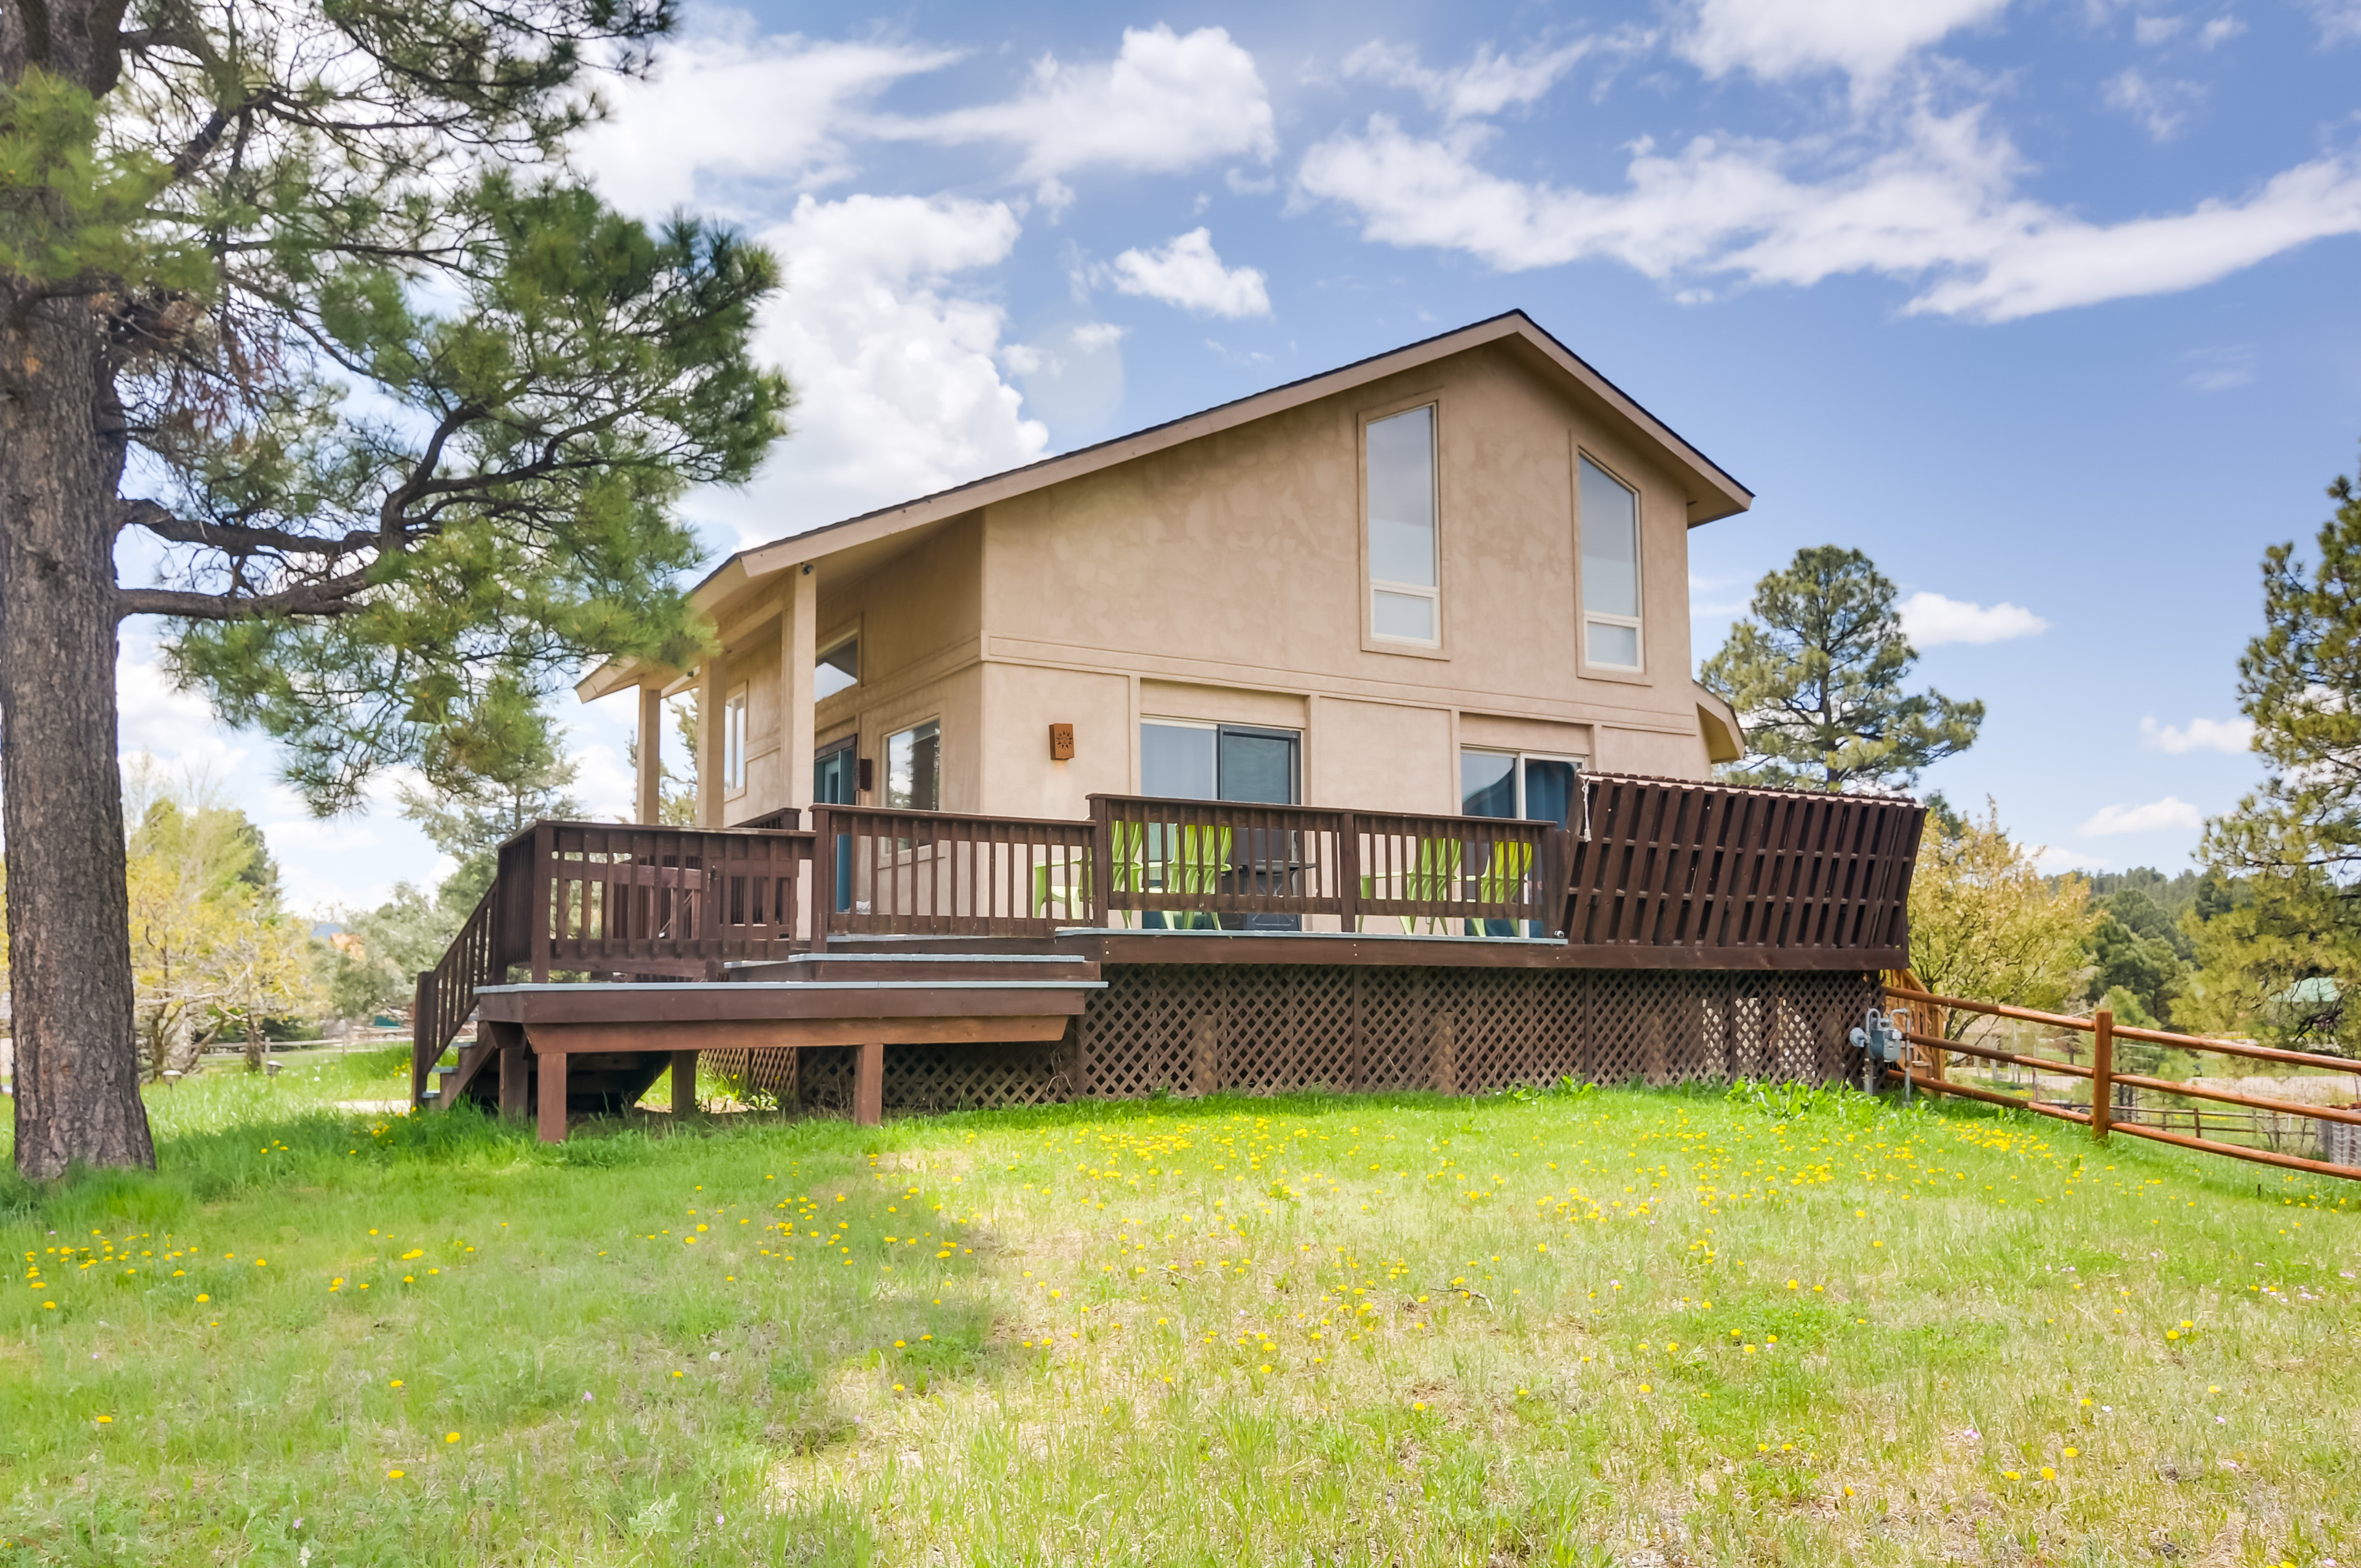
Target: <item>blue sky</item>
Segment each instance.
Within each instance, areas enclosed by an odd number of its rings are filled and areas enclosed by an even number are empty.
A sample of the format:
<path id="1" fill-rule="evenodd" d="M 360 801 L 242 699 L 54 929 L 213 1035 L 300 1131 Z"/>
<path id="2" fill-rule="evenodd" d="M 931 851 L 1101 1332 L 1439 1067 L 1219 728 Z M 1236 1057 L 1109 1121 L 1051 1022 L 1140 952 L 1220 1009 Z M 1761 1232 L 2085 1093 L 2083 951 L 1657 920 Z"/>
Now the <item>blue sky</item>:
<path id="1" fill-rule="evenodd" d="M 1991 707 L 1981 743 L 1923 780 L 1965 804 L 1986 796 L 2058 866 L 2183 865 L 2203 816 L 2227 808 L 2257 775 L 2235 709 L 2235 657 L 2258 623 L 2258 557 L 2270 542 L 2310 538 L 2329 510 L 2322 488 L 2361 453 L 2360 0 L 2136 5 L 2097 0 L 1705 0 L 1593 8 L 1379 4 L 1343 6 L 695 6 L 652 82 L 621 85 L 579 160 L 620 205 L 654 216 L 685 203 L 759 234 L 782 255 L 789 286 L 763 323 L 760 347 L 797 383 L 796 433 L 748 492 L 697 497 L 692 514 L 717 552 L 817 524 L 1209 405 L 1520 306 L 1757 491 L 1755 510 L 1691 533 L 1698 656 L 1710 652 L 1759 576 L 1806 543 L 1859 545 L 1902 586 L 1931 683 Z M 433 853 L 387 810 L 315 825 L 270 781 L 269 751 L 163 687 L 135 630 L 126 649 L 125 744 L 210 770 L 264 822 L 302 903 L 368 902 L 398 878 L 432 879 Z M 627 809 L 625 704 L 578 710 L 564 698 L 594 811 Z"/>

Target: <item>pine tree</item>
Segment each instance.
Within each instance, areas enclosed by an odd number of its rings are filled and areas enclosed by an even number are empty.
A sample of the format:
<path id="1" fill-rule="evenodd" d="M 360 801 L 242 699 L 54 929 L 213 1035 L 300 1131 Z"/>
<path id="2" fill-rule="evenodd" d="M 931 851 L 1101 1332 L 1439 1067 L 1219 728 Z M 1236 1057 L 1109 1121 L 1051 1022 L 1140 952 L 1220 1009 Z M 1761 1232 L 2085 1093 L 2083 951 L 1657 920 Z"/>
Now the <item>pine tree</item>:
<path id="1" fill-rule="evenodd" d="M 1903 630 L 1893 586 L 1861 552 L 1830 545 L 1800 550 L 1787 568 L 1766 575 L 1757 586 L 1750 612 L 1700 671 L 1703 683 L 1732 705 L 1744 724 L 1751 754 L 1723 773 L 1750 782 L 1836 789 L 1860 785 L 1907 787 L 1926 765 L 1971 746 L 1984 715 L 1982 702 L 1950 700 L 1938 692 L 1906 693 L 1903 686 L 1917 657 Z"/>
<path id="2" fill-rule="evenodd" d="M 2264 786 L 2208 825 L 2201 851 L 2217 892 L 2198 897 L 2195 936 L 2201 968 L 2191 1014 L 2212 1029 L 2252 1028 L 2308 1046 L 2361 1050 L 2361 1011 L 2343 1004 L 2361 981 L 2361 488 L 2341 476 L 2327 489 L 2337 509 L 2317 533 L 2318 564 L 2306 566 L 2290 543 L 2272 546 L 2263 558 L 2264 628 L 2239 662 L 2240 708 L 2255 724 L 2254 749 L 2264 757 L 2268 774 Z"/>
<path id="3" fill-rule="evenodd" d="M 685 486 L 746 479 L 780 430 L 787 389 L 748 356 L 754 308 L 776 282 L 773 259 L 733 236 L 683 217 L 653 230 L 608 210 L 566 168 L 566 139 L 596 115 L 598 73 L 640 71 L 674 17 L 664 0 L 40 0 L 0 5 L 0 699 L 16 1069 L 16 1163 L 28 1177 L 154 1160 L 137 1087 L 114 674 L 118 624 L 159 616 L 170 666 L 225 714 L 280 741 L 290 780 L 323 812 L 351 805 L 373 771 L 397 761 L 474 772 L 547 687 L 585 657 L 633 656 L 693 664 L 706 636 L 676 581 L 699 551 L 674 511 Z M 118 541 L 144 536 L 124 557 L 154 563 L 152 581 L 117 582 Z"/>

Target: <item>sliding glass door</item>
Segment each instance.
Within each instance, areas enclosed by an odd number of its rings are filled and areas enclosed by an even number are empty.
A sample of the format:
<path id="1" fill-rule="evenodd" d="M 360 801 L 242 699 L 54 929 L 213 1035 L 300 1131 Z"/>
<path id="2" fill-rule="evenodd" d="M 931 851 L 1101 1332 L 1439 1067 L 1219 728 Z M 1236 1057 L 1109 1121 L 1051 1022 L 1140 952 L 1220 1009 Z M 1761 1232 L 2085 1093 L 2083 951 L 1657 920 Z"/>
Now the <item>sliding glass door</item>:
<path id="1" fill-rule="evenodd" d="M 1511 752 L 1467 750 L 1461 752 L 1462 815 L 1477 817 L 1552 821 L 1563 828 L 1579 822 L 1580 760 Z M 1486 935 L 1514 936 L 1514 921 L 1485 921 Z M 1527 934 L 1538 937 L 1546 934 L 1537 922 Z"/>

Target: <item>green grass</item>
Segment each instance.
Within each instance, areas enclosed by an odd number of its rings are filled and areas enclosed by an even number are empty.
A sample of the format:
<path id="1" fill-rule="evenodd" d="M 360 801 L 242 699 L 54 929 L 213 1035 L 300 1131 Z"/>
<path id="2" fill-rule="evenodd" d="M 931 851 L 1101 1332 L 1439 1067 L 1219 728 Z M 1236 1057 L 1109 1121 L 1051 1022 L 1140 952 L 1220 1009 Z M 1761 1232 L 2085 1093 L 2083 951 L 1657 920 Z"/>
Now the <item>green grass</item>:
<path id="1" fill-rule="evenodd" d="M 1905 1113 L 1829 1094 L 1788 1115 L 1700 1091 L 1101 1104 L 850 1125 L 732 1116 L 666 1134 L 663 1118 L 551 1148 L 476 1114 L 364 1117 L 331 1105 L 401 1093 L 400 1056 L 301 1058 L 275 1081 L 219 1070 L 153 1096 L 163 1171 L 0 1190 L 0 1231 L 19 1261 L 0 1292 L 0 1563 L 2361 1563 L 2361 1187 L 2296 1178 L 1949 1104 Z"/>

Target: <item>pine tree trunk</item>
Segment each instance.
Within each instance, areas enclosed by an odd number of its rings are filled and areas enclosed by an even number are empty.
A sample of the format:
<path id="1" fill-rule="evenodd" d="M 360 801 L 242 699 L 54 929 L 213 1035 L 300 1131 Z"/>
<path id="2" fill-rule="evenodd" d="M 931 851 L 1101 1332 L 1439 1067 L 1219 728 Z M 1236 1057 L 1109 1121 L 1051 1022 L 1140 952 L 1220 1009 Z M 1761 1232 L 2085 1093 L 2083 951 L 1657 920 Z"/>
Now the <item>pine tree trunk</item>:
<path id="1" fill-rule="evenodd" d="M 83 298 L 25 302 L 16 280 L 0 279 L 0 806 L 4 806 L 11 951 L 10 979 L 17 1058 L 15 1105 L 16 1166 L 28 1179 L 52 1179 L 74 1165 L 153 1167 L 153 1144 L 139 1091 L 117 743 L 116 627 L 113 549 L 123 449 L 122 411 L 114 393 L 101 319 Z"/>

